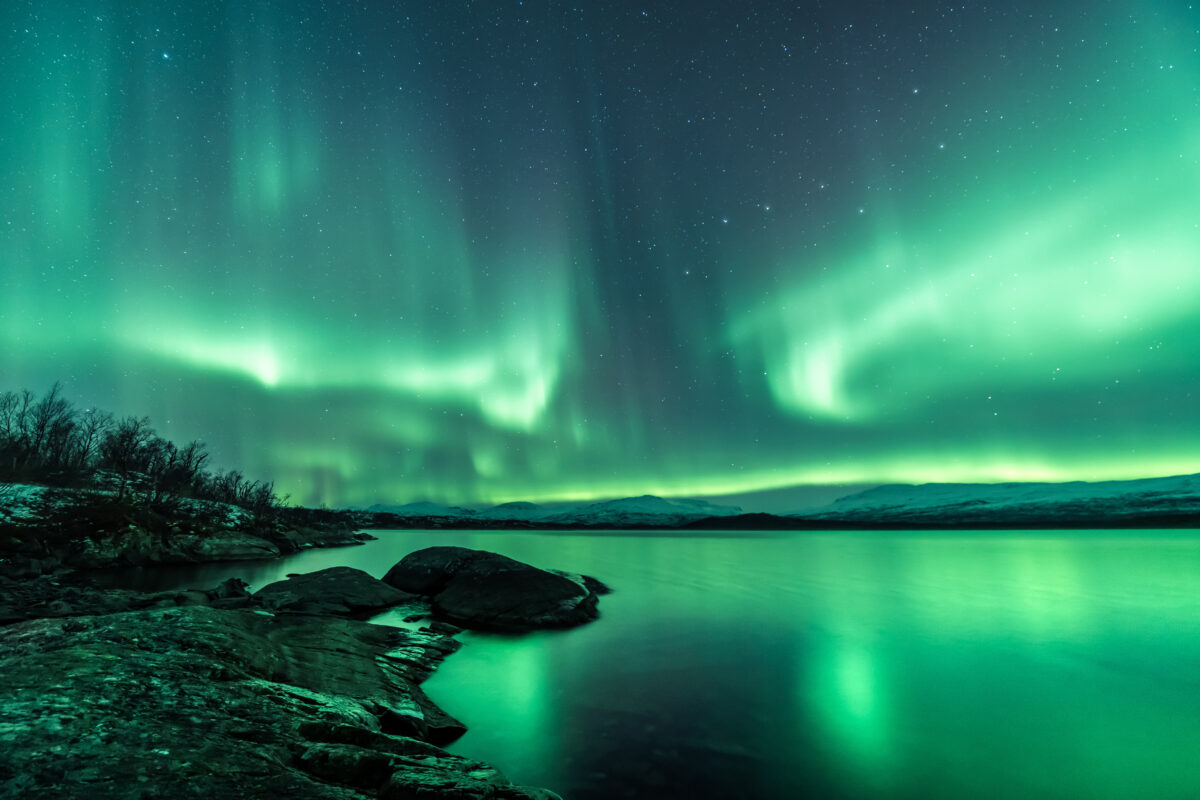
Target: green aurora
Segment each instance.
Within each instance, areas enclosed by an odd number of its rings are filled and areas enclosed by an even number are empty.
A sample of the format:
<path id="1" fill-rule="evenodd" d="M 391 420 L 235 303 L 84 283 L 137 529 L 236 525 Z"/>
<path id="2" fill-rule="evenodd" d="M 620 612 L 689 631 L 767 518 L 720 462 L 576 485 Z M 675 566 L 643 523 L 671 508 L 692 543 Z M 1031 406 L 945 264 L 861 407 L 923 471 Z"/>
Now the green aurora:
<path id="1" fill-rule="evenodd" d="M 1200 10 L 1185 2 L 848 3 L 654 4 L 440 3 L 168 2 L 9 2 L 0 13 L 0 376 L 6 389 L 62 387 L 78 404 L 149 416 L 171 439 L 205 439 L 218 464 L 270 479 L 302 503 L 551 501 L 642 494 L 719 495 L 805 485 L 889 482 L 1111 479 L 1197 472 L 1200 460 Z"/>

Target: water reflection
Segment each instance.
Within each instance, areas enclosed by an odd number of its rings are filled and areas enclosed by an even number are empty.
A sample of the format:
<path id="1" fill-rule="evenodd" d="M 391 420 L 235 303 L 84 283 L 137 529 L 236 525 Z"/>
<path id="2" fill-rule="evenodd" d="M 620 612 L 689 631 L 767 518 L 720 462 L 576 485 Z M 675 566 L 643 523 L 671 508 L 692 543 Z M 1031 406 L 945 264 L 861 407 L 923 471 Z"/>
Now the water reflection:
<path id="1" fill-rule="evenodd" d="M 1070 533 L 1057 534 L 853 534 L 707 537 L 533 536 L 471 541 L 537 563 L 591 572 L 612 582 L 618 593 L 604 599 L 601 623 L 570 634 L 533 640 L 552 667 L 542 690 L 552 694 L 553 712 L 541 735 L 560 742 L 561 762 L 527 760 L 505 740 L 515 732 L 485 708 L 463 709 L 473 728 L 457 749 L 502 764 L 521 779 L 550 785 L 577 799 L 609 797 L 1108 798 L 1192 796 L 1200 741 L 1200 692 L 1192 665 L 1200 664 L 1200 539 L 1189 533 Z M 474 653 L 511 644 L 480 636 L 429 685 L 436 697 L 453 695 L 487 668 Z"/>
<path id="2" fill-rule="evenodd" d="M 389 533 L 365 548 L 315 552 L 270 566 L 276 576 L 344 562 L 380 575 L 406 552 L 435 543 L 490 549 L 531 563 L 594 574 L 617 590 L 602 600 L 600 622 L 572 631 L 516 637 L 464 634 L 465 645 L 425 686 L 432 697 L 472 727 L 454 750 L 501 766 L 515 781 L 551 786 L 568 798 L 948 798 L 1192 798 L 1200 779 L 1200 536 L 1191 532 L 709 535 L 555 534 L 440 531 Z"/>

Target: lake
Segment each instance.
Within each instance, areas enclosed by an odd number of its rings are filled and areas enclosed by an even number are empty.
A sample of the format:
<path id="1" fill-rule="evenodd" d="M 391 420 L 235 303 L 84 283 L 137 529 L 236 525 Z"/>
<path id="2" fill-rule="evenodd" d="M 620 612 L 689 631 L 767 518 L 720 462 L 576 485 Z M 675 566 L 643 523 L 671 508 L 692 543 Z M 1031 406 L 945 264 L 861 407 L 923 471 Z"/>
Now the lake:
<path id="1" fill-rule="evenodd" d="M 202 566 L 145 576 L 158 586 L 208 586 L 236 574 L 258 586 L 289 573 L 347 564 L 379 576 L 409 551 L 441 543 L 488 549 L 540 566 L 593 574 L 615 590 L 601 599 L 599 621 L 577 629 L 517 636 L 463 633 L 464 646 L 424 685 L 429 695 L 471 729 L 451 750 L 498 766 L 515 782 L 550 787 L 569 800 L 620 798 L 842 798 L 895 800 L 1048 798 L 1114 800 L 1200 798 L 1200 534 L 1190 531 L 756 533 L 385 531 L 364 547 L 309 551 L 280 561 Z"/>

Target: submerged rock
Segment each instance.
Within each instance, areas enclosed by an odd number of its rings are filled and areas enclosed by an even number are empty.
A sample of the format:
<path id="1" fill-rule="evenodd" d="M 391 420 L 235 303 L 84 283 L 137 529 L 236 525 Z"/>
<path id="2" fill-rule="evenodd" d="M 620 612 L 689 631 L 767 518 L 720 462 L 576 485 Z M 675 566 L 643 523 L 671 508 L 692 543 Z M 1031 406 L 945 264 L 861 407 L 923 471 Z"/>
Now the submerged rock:
<path id="1" fill-rule="evenodd" d="M 272 610 L 302 613 L 352 615 L 366 615 L 416 599 L 414 595 L 395 588 L 361 570 L 348 567 L 333 567 L 309 573 L 290 576 L 286 579 L 267 585 L 253 595 L 256 599 Z"/>
<path id="2" fill-rule="evenodd" d="M 608 590 L 593 578 L 543 570 L 495 553 L 459 547 L 431 547 L 410 554 L 394 566 L 383 578 L 384 582 L 403 591 L 431 597 L 434 615 L 464 627 L 502 631 L 523 631 L 540 628 L 572 627 L 597 618 L 598 595 Z"/>

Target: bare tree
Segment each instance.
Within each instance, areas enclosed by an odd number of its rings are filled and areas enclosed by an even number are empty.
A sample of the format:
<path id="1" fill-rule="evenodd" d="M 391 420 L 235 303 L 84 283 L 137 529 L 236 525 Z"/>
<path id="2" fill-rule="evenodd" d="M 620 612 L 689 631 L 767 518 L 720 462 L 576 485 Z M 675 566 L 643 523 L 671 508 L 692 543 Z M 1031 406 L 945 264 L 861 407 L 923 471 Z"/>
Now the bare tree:
<path id="1" fill-rule="evenodd" d="M 86 471 L 94 464 L 98 457 L 101 444 L 107 432 L 113 425 L 113 415 L 94 408 L 88 408 L 79 418 L 76 428 L 76 446 L 73 454 L 74 468 L 80 471 Z"/>
<path id="2" fill-rule="evenodd" d="M 204 465 L 209 457 L 206 451 L 204 443 L 198 440 L 193 440 L 183 447 L 179 452 L 177 467 L 180 485 L 189 488 L 194 494 L 197 481 L 204 472 Z"/>
<path id="3" fill-rule="evenodd" d="M 250 511 L 255 525 L 260 526 L 277 519 L 284 501 L 276 496 L 273 482 L 252 481 L 243 485 L 238 505 Z"/>
<path id="4" fill-rule="evenodd" d="M 17 410 L 20 404 L 20 397 L 16 392 L 6 391 L 0 394 L 0 441 L 7 440 L 15 437 L 18 426 L 16 422 Z"/>
<path id="5" fill-rule="evenodd" d="M 150 503 L 157 506 L 163 504 L 168 497 L 179 498 L 186 494 L 195 494 L 195 486 L 203 465 L 208 457 L 202 442 L 194 441 L 181 448 L 166 440 L 155 436 L 146 445 L 147 461 L 145 472 L 147 479 L 147 498 Z"/>
<path id="6" fill-rule="evenodd" d="M 285 501 L 275 495 L 273 483 L 247 479 L 239 470 L 211 473 L 205 469 L 209 456 L 202 441 L 193 441 L 181 447 L 157 435 L 146 417 L 126 417 L 116 421 L 111 414 L 92 408 L 80 412 L 62 395 L 61 384 L 55 383 L 41 399 L 29 391 L 0 393 L 0 481 L 36 480 L 54 485 L 66 485 L 84 477 L 94 481 L 98 470 L 108 470 L 117 485 L 116 501 L 134 497 L 162 511 L 187 496 L 215 500 L 248 509 L 257 525 L 276 518 Z"/>
<path id="7" fill-rule="evenodd" d="M 29 423 L 36 396 L 28 390 L 23 390 L 20 394 L 9 391 L 0 396 L 0 452 L 11 476 L 15 476 L 28 457 L 30 444 Z"/>
<path id="8" fill-rule="evenodd" d="M 29 458 L 35 466 L 53 468 L 61 466 L 61 461 L 68 447 L 74 425 L 75 412 L 71 403 L 62 396 L 60 383 L 56 382 L 44 396 L 31 408 L 28 423 L 30 446 Z"/>
<path id="9" fill-rule="evenodd" d="M 5 391 L 0 396 L 0 475 L 14 476 L 16 470 L 17 448 L 17 412 L 20 402 L 19 395 L 12 391 Z"/>
<path id="10" fill-rule="evenodd" d="M 242 473 L 237 470 L 230 470 L 225 473 L 218 473 L 214 478 L 215 499 L 227 503 L 237 505 L 244 490 L 244 485 L 247 481 Z"/>
<path id="11" fill-rule="evenodd" d="M 172 493 L 172 478 L 179 453 L 178 449 L 173 443 L 154 435 L 146 444 L 145 453 L 146 501 L 152 505 L 158 505 L 164 497 Z"/>
<path id="12" fill-rule="evenodd" d="M 149 450 L 151 442 L 156 438 L 146 417 L 137 418 L 130 416 L 122 419 L 110 430 L 106 432 L 100 446 L 101 464 L 114 472 L 120 480 L 117 501 L 124 500 L 131 478 L 137 473 L 145 470 L 152 454 Z"/>

